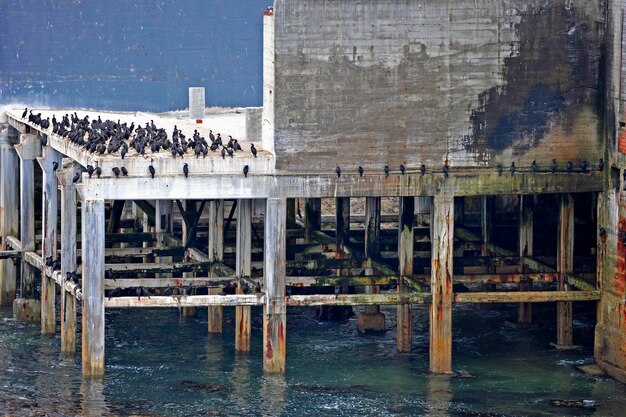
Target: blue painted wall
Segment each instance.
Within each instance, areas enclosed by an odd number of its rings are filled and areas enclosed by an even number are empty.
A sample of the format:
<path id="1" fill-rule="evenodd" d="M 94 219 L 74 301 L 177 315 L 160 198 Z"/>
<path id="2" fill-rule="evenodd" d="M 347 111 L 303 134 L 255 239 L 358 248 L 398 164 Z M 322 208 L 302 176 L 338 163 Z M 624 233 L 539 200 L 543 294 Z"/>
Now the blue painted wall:
<path id="1" fill-rule="evenodd" d="M 186 108 L 188 104 L 187 88 L 191 86 L 206 86 L 206 105 L 211 106 L 257 106 L 262 104 L 262 29 L 263 9 L 273 1 L 240 0 L 0 0 L 0 104 L 20 103 L 58 107 L 91 107 L 100 109 L 162 111 Z"/>

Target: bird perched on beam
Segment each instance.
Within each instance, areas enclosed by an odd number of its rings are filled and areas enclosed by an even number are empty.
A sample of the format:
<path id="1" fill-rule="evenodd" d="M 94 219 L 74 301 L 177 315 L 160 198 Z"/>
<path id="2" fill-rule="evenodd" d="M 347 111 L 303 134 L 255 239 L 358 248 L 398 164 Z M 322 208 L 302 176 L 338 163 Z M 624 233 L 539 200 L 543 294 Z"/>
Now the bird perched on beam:
<path id="1" fill-rule="evenodd" d="M 257 150 L 254 145 L 255 144 L 251 144 L 251 152 L 256 159 L 257 156 Z"/>
<path id="2" fill-rule="evenodd" d="M 534 172 L 538 172 L 538 166 L 536 162 L 536 160 L 533 160 L 532 164 L 531 165 L 531 170 Z"/>
<path id="3" fill-rule="evenodd" d="M 123 176 L 128 176 L 128 171 L 125 167 L 121 167 L 121 172 Z"/>
<path id="4" fill-rule="evenodd" d="M 581 160 L 580 163 L 580 167 L 582 172 L 585 173 L 587 170 L 587 161 L 585 160 Z"/>
<path id="5" fill-rule="evenodd" d="M 341 175 L 341 168 L 338 166 L 337 166 L 335 171 L 337 175 L 338 179 Z"/>
<path id="6" fill-rule="evenodd" d="M 334 293 L 335 295 L 335 299 L 338 299 L 340 292 L 340 287 L 339 285 L 335 285 Z"/>
<path id="7" fill-rule="evenodd" d="M 53 161 L 52 166 L 53 164 L 53 172 L 56 172 L 58 168 L 59 165 L 57 161 Z"/>
<path id="8" fill-rule="evenodd" d="M 247 165 L 246 164 L 243 168 L 244 177 L 248 178 L 247 177 L 249 170 L 249 166 Z"/>
<path id="9" fill-rule="evenodd" d="M 389 169 L 388 165 L 385 165 L 384 168 L 384 172 L 386 177 L 390 176 L 389 175 L 390 170 Z"/>
<path id="10" fill-rule="evenodd" d="M 605 165 L 603 160 L 602 157 L 599 161 L 598 167 L 599 171 L 603 171 Z"/>
<path id="11" fill-rule="evenodd" d="M 444 176 L 447 178 L 449 174 L 449 166 L 446 164 L 445 164 L 442 169 Z"/>
<path id="12" fill-rule="evenodd" d="M 498 175 L 501 175 L 503 171 L 503 167 L 500 163 L 499 165 L 498 163 L 497 168 Z"/>
<path id="13" fill-rule="evenodd" d="M 551 172 L 554 174 L 556 172 L 557 168 L 557 163 L 556 159 L 553 159 L 551 165 Z"/>
<path id="14" fill-rule="evenodd" d="M 28 113 L 28 108 L 25 108 L 23 113 L 22 114 L 22 119 L 25 119 Z"/>
<path id="15" fill-rule="evenodd" d="M 81 174 L 80 172 L 76 172 L 76 174 L 74 176 L 72 180 L 74 184 L 78 182 L 80 180 Z"/>
<path id="16" fill-rule="evenodd" d="M 361 165 L 360 167 L 359 165 L 358 170 L 360 177 L 363 177 L 364 171 L 364 169 Z"/>
<path id="17" fill-rule="evenodd" d="M 425 175 L 426 171 L 426 167 L 425 164 L 422 164 L 420 167 L 420 172 L 422 176 Z"/>
<path id="18" fill-rule="evenodd" d="M 569 173 L 573 172 L 573 165 L 572 161 L 567 161 L 567 172 Z"/>
<path id="19" fill-rule="evenodd" d="M 117 167 L 113 167 L 112 170 L 116 178 L 119 178 L 120 173 L 120 169 Z"/>
<path id="20" fill-rule="evenodd" d="M 185 177 L 187 178 L 189 174 L 189 170 L 188 165 L 186 162 L 183 166 L 183 172 Z"/>
<path id="21" fill-rule="evenodd" d="M 515 162 L 511 162 L 510 171 L 511 175 L 514 175 L 516 170 Z"/>
<path id="22" fill-rule="evenodd" d="M 402 175 L 405 175 L 406 168 L 405 167 L 403 164 L 400 164 L 400 171 Z"/>
<path id="23" fill-rule="evenodd" d="M 102 174 L 102 170 L 100 166 L 99 166 L 95 168 L 95 172 L 98 178 L 100 178 L 101 174 Z"/>
<path id="24" fill-rule="evenodd" d="M 155 169 L 151 164 L 148 168 L 152 178 L 153 180 L 155 176 Z"/>

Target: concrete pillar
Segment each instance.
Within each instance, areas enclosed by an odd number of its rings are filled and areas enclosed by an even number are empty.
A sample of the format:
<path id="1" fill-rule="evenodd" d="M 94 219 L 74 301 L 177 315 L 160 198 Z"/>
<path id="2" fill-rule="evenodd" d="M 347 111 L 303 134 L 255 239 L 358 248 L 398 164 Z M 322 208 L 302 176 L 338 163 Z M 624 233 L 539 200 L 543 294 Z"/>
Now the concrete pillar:
<path id="1" fill-rule="evenodd" d="M 534 195 L 520 195 L 519 214 L 519 242 L 520 272 L 525 273 L 524 260 L 525 257 L 533 258 L 533 231 L 534 219 L 533 215 L 534 205 Z M 532 321 L 532 303 L 518 303 L 518 323 L 523 324 L 530 324 Z M 521 291 L 528 291 L 532 290 L 532 279 L 524 276 L 517 287 Z"/>
<path id="2" fill-rule="evenodd" d="M 402 277 L 413 275 L 413 255 L 414 233 L 414 197 L 400 197 L 400 203 L 398 241 L 399 273 L 398 286 L 398 292 L 401 293 L 408 291 L 408 287 Z M 397 350 L 400 352 L 412 352 L 412 313 L 410 304 L 397 305 Z"/>
<path id="3" fill-rule="evenodd" d="M 557 288 L 559 291 L 568 290 L 567 279 L 566 274 L 573 272 L 574 236 L 574 199 L 572 194 L 560 194 L 557 257 L 557 270 L 559 277 Z M 572 302 L 557 302 L 557 340 L 555 344 L 558 349 L 567 349 L 574 348 L 573 343 L 573 329 Z"/>
<path id="4" fill-rule="evenodd" d="M 450 195 L 441 194 L 435 196 L 433 206 L 434 210 L 433 223 L 431 227 L 432 249 L 431 284 L 432 302 L 430 310 L 430 371 L 434 373 L 448 373 L 452 371 L 452 302 L 453 290 L 452 286 L 453 266 L 454 210 L 454 198 Z"/>
<path id="5" fill-rule="evenodd" d="M 58 192 L 58 185 L 55 170 L 55 164 L 57 168 L 61 167 L 62 155 L 51 147 L 47 147 L 42 149 L 42 157 L 36 158 L 43 172 L 42 190 L 42 257 L 44 260 L 49 257 L 57 259 L 57 252 L 58 248 L 57 239 L 58 201 L 57 190 Z M 42 271 L 41 278 L 41 332 L 45 335 L 54 335 L 56 331 L 56 314 L 55 310 L 56 288 L 55 281 L 50 277 L 46 275 L 45 271 Z"/>
<path id="6" fill-rule="evenodd" d="M 76 191 L 72 180 L 75 174 L 80 167 L 67 158 L 63 164 L 63 168 L 57 171 L 57 177 L 61 187 L 61 270 L 62 278 L 66 280 L 67 272 L 75 272 L 77 268 L 76 254 L 77 218 L 76 205 L 77 207 Z M 61 351 L 65 353 L 74 353 L 76 349 L 76 308 L 74 295 L 61 288 Z"/>
<path id="7" fill-rule="evenodd" d="M 35 251 L 35 236 L 34 199 L 35 190 L 34 175 L 34 160 L 41 155 L 41 141 L 35 134 L 20 134 L 20 144 L 14 145 L 20 160 L 20 239 L 22 247 L 22 254 Z M 37 272 L 34 267 L 22 260 L 21 265 L 20 300 L 15 301 L 13 307 L 14 316 L 36 321 L 41 319 L 40 301 L 25 301 L 36 299 L 35 292 L 35 276 Z M 24 310 L 33 309 L 24 315 Z M 34 315 L 35 311 L 39 311 L 39 316 Z"/>
<path id="8" fill-rule="evenodd" d="M 306 242 L 309 243 L 313 242 L 312 236 L 313 232 L 321 230 L 321 198 L 307 198 L 305 201 L 305 234 Z"/>
<path id="9" fill-rule="evenodd" d="M 211 200 L 209 203 L 209 224 L 208 253 L 209 261 L 223 261 L 224 243 L 224 200 Z M 223 306 L 208 306 L 208 333 L 222 333 L 222 328 Z M 220 293 L 220 289 L 216 287 L 209 288 L 208 293 L 215 295 Z"/>
<path id="10" fill-rule="evenodd" d="M 236 276 L 238 277 L 237 294 L 243 294 L 245 284 L 244 279 L 249 279 L 251 274 L 251 242 L 252 236 L 251 232 L 252 220 L 252 200 L 248 199 L 239 199 L 237 207 L 236 249 Z M 250 351 L 251 319 L 251 306 L 236 306 L 236 316 L 235 347 L 236 351 L 246 352 Z"/>
<path id="11" fill-rule="evenodd" d="M 265 298 L 263 324 L 263 367 L 266 372 L 284 373 L 286 361 L 286 311 L 285 288 L 286 262 L 286 199 L 267 198 L 265 221 L 264 276 Z"/>
<path id="12" fill-rule="evenodd" d="M 8 236 L 18 237 L 19 223 L 19 159 L 13 145 L 18 142 L 18 131 L 4 124 L 0 130 L 0 229 L 2 250 L 9 249 L 6 240 Z M 12 305 L 15 299 L 17 270 L 13 259 L 0 260 L 0 306 Z"/>
<path id="13" fill-rule="evenodd" d="M 83 293 L 82 308 L 82 348 L 83 376 L 100 376 L 104 374 L 105 311 L 104 306 L 105 234 L 104 200 L 87 200 L 82 202 L 81 230 L 82 262 L 82 289 Z"/>

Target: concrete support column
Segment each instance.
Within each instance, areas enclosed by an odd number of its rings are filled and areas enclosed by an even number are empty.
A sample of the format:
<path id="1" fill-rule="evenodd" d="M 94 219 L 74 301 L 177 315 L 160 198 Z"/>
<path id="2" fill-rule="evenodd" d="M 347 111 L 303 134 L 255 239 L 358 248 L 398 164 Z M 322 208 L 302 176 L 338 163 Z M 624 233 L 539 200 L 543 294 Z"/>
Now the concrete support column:
<path id="1" fill-rule="evenodd" d="M 434 210 L 433 223 L 431 227 L 432 252 L 431 283 L 432 302 L 430 310 L 430 371 L 434 373 L 448 373 L 452 371 L 452 304 L 453 290 L 452 286 L 453 266 L 454 210 L 454 198 L 450 195 L 441 194 L 434 197 Z"/>
<path id="2" fill-rule="evenodd" d="M 321 230 L 321 198 L 307 198 L 305 202 L 305 238 L 307 243 L 313 242 L 312 236 L 313 232 Z"/>
<path id="3" fill-rule="evenodd" d="M 567 279 L 567 274 L 573 272 L 574 236 L 574 199 L 572 194 L 560 194 L 558 234 L 557 261 L 557 270 L 559 277 L 557 288 L 559 291 L 568 290 Z M 557 302 L 557 338 L 555 346 L 559 349 L 565 349 L 574 348 L 573 343 L 573 329 L 572 302 Z"/>
<path id="4" fill-rule="evenodd" d="M 414 216 L 414 197 L 400 197 L 398 244 L 399 267 L 398 292 L 401 293 L 406 292 L 408 289 L 403 277 L 413 275 Z M 412 313 L 410 304 L 397 305 L 397 350 L 400 352 L 412 352 Z"/>
<path id="5" fill-rule="evenodd" d="M 43 173 L 42 190 L 42 260 L 51 257 L 56 261 L 58 248 L 57 239 L 58 201 L 57 190 L 58 192 L 58 184 L 55 170 L 61 166 L 62 154 L 50 147 L 42 149 L 42 156 L 37 159 Z M 55 309 L 56 289 L 56 285 L 52 277 L 47 276 L 44 269 L 41 275 L 41 332 L 45 335 L 54 335 L 56 331 L 56 314 Z"/>
<path id="6" fill-rule="evenodd" d="M 209 261 L 223 261 L 224 246 L 224 200 L 211 200 L 209 203 L 209 225 L 208 248 L 208 255 Z M 208 333 L 222 333 L 222 328 L 223 306 L 208 306 Z M 219 287 L 208 288 L 208 294 L 212 295 L 216 295 L 220 293 Z"/>
<path id="7" fill-rule="evenodd" d="M 57 177 L 61 186 L 61 271 L 62 277 L 65 281 L 68 272 L 75 272 L 77 268 L 76 252 L 77 248 L 76 238 L 77 234 L 77 210 L 76 212 L 77 201 L 75 188 L 72 180 L 76 172 L 82 168 L 67 158 L 63 164 L 63 168 L 57 171 Z M 74 353 L 76 349 L 76 308 L 74 295 L 61 288 L 61 351 L 65 353 Z"/>
<path id="8" fill-rule="evenodd" d="M 251 272 L 251 243 L 252 235 L 251 231 L 252 221 L 252 200 L 248 199 L 239 199 L 237 207 L 236 249 L 236 276 L 238 277 L 237 290 L 237 294 L 244 294 L 245 280 L 250 278 Z M 236 351 L 245 352 L 250 351 L 251 321 L 251 306 L 236 306 L 236 316 L 235 347 Z"/>
<path id="9" fill-rule="evenodd" d="M 381 197 L 367 197 L 365 207 L 365 251 L 367 258 L 365 269 L 366 275 L 373 275 L 372 260 L 380 258 L 380 236 L 381 214 Z M 357 316 L 358 332 L 363 333 L 374 331 L 385 331 L 385 317 L 383 313 L 380 313 L 380 306 L 365 306 L 365 312 Z M 379 294 L 379 286 L 372 285 L 365 287 L 367 294 Z"/>
<path id="10" fill-rule="evenodd" d="M 1 250 L 8 250 L 7 236 L 18 237 L 19 223 L 19 159 L 13 145 L 18 141 L 18 132 L 7 124 L 0 128 L 0 218 Z M 17 269 L 13 259 L 2 259 L 0 263 L 0 306 L 12 305 L 15 299 Z"/>
<path id="11" fill-rule="evenodd" d="M 286 200 L 269 198 L 266 203 L 265 222 L 264 275 L 265 298 L 263 324 L 263 365 L 265 372 L 284 373 L 286 361 L 286 311 L 285 288 L 286 262 Z"/>
<path id="12" fill-rule="evenodd" d="M 82 204 L 81 229 L 82 263 L 82 289 L 83 293 L 82 308 L 82 348 L 83 376 L 100 376 L 104 375 L 105 320 L 104 297 L 105 241 L 105 227 L 104 200 L 84 200 Z"/>
<path id="13" fill-rule="evenodd" d="M 533 229 L 534 219 L 533 215 L 534 205 L 534 195 L 520 195 L 519 214 L 519 242 L 520 272 L 525 273 L 524 258 L 528 257 L 532 258 L 533 254 Z M 518 303 L 518 323 L 523 324 L 530 324 L 532 321 L 532 303 Z M 521 291 L 528 291 L 532 290 L 532 279 L 525 277 L 519 282 L 518 289 Z"/>
<path id="14" fill-rule="evenodd" d="M 20 160 L 20 239 L 22 247 L 22 254 L 35 251 L 35 228 L 34 207 L 35 203 L 34 160 L 41 155 L 41 143 L 36 134 L 20 134 L 20 144 L 14 145 Z M 22 260 L 21 266 L 20 299 L 16 299 L 13 306 L 14 317 L 30 321 L 39 321 L 41 317 L 41 305 L 35 294 L 35 278 L 38 271 L 26 262 Z"/>

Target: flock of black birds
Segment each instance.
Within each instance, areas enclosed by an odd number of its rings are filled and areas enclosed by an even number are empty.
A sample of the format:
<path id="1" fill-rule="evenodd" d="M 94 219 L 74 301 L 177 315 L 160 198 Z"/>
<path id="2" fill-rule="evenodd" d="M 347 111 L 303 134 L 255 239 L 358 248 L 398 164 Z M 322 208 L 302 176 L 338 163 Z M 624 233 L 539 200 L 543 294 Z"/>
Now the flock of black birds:
<path id="1" fill-rule="evenodd" d="M 90 121 L 89 116 L 79 118 L 76 112 L 70 115 L 66 114 L 59 121 L 54 114 L 51 118 L 42 118 L 41 113 L 35 114 L 26 107 L 21 117 L 45 130 L 52 128 L 52 133 L 68 139 L 85 150 L 93 154 L 118 154 L 123 161 L 130 149 L 134 149 L 138 154 L 143 155 L 148 151 L 154 154 L 162 151 L 169 151 L 173 158 L 186 156 L 192 154 L 198 159 L 201 155 L 204 159 L 211 152 L 219 152 L 224 160 L 228 156 L 232 158 L 235 153 L 243 150 L 238 140 L 229 135 L 227 141 L 223 140 L 220 133 L 215 134 L 210 129 L 208 141 L 196 129 L 190 139 L 175 125 L 170 137 L 164 128 L 157 127 L 152 120 L 144 126 L 135 126 L 134 121 L 130 124 L 112 121 L 108 119 L 103 121 L 100 116 Z M 88 165 L 86 169 L 90 179 L 95 172 L 98 178 L 103 174 L 101 168 Z M 113 167 L 112 171 L 116 178 L 129 175 L 127 169 L 123 167 Z M 152 164 L 148 167 L 151 177 L 155 178 L 156 170 Z M 189 167 L 186 162 L 182 169 L 186 178 L 189 174 Z M 250 151 L 256 159 L 257 149 L 251 144 Z M 249 172 L 249 165 L 245 165 L 243 171 L 246 178 Z M 42 145 L 47 147 L 47 136 L 42 136 Z M 79 172 L 73 182 L 81 180 Z"/>

